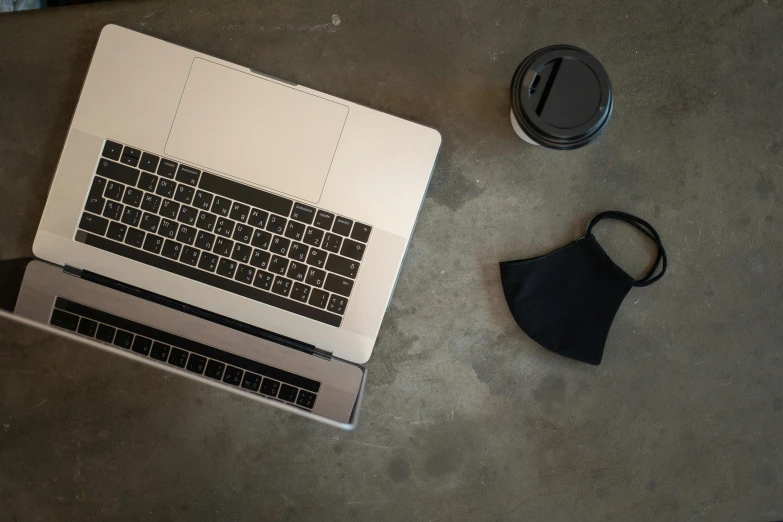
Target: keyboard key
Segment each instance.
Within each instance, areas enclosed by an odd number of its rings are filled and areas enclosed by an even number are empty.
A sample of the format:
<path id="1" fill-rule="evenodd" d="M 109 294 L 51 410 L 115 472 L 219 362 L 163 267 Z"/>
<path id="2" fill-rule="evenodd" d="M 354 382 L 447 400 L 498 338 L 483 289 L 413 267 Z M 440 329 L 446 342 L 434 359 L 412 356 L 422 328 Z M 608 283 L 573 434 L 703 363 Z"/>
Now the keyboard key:
<path id="1" fill-rule="evenodd" d="M 237 264 L 236 262 L 226 258 L 221 258 L 218 264 L 217 270 L 217 274 L 229 278 L 233 278 L 236 268 Z"/>
<path id="2" fill-rule="evenodd" d="M 168 359 L 168 363 L 176 366 L 181 368 L 185 367 L 189 354 L 185 351 L 175 347 L 171 347 L 170 355 Z"/>
<path id="3" fill-rule="evenodd" d="M 138 166 L 139 159 L 140 158 L 124 154 L 120 157 L 120 162 L 127 165 L 134 167 Z"/>
<path id="4" fill-rule="evenodd" d="M 251 207 L 238 202 L 234 202 L 231 208 L 230 217 L 235 220 L 241 222 L 245 222 Z"/>
<path id="5" fill-rule="evenodd" d="M 200 173 L 200 171 L 191 167 L 181 164 L 177 172 L 176 176 L 176 180 L 194 187 L 197 186 Z"/>
<path id="6" fill-rule="evenodd" d="M 233 235 L 233 239 L 242 242 L 246 244 L 250 242 L 254 231 L 253 228 L 241 223 L 238 223 L 235 228 Z"/>
<path id="7" fill-rule="evenodd" d="M 292 281 L 286 278 L 280 276 L 276 276 L 272 289 L 273 292 L 287 297 L 289 295 L 292 283 Z"/>
<path id="8" fill-rule="evenodd" d="M 230 238 L 233 232 L 235 222 L 227 218 L 223 218 L 219 217 L 217 220 L 214 231 L 218 234 L 223 236 L 227 238 Z"/>
<path id="9" fill-rule="evenodd" d="M 126 234 L 125 243 L 134 247 L 138 248 L 142 248 L 143 243 L 145 234 L 143 231 L 133 228 L 129 228 Z"/>
<path id="10" fill-rule="evenodd" d="M 311 248 L 307 260 L 308 264 L 318 268 L 324 268 L 328 253 L 324 251 L 315 248 Z"/>
<path id="11" fill-rule="evenodd" d="M 288 267 L 288 260 L 284 258 L 275 255 L 272 259 L 269 270 L 277 274 L 285 275 Z"/>
<path id="12" fill-rule="evenodd" d="M 108 140 L 106 140 L 102 153 L 102 156 L 113 160 L 119 160 L 121 153 L 122 149 L 122 145 Z"/>
<path id="13" fill-rule="evenodd" d="M 152 233 L 156 232 L 159 223 L 161 218 L 159 216 L 145 212 L 143 216 L 139 225 L 139 228 Z"/>
<path id="14" fill-rule="evenodd" d="M 124 150 L 123 151 L 123 156 L 127 155 L 134 158 L 139 159 L 141 155 L 141 151 L 138 149 L 132 148 L 129 146 L 125 146 Z"/>
<path id="15" fill-rule="evenodd" d="M 326 276 L 326 272 L 309 266 L 307 273 L 305 281 L 308 284 L 320 288 L 323 284 L 324 280 Z"/>
<path id="16" fill-rule="evenodd" d="M 287 273 L 287 277 L 297 281 L 304 281 L 307 271 L 307 267 L 304 263 L 292 261 L 289 265 Z"/>
<path id="17" fill-rule="evenodd" d="M 256 247 L 264 250 L 268 249 L 272 238 L 271 234 L 260 229 L 256 229 L 251 240 L 251 244 Z"/>
<path id="18" fill-rule="evenodd" d="M 218 237 L 215 242 L 214 252 L 222 256 L 226 257 L 230 256 L 234 245 L 233 241 L 224 238 Z"/>
<path id="19" fill-rule="evenodd" d="M 194 353 L 191 353 L 187 364 L 186 369 L 194 373 L 201 374 L 203 373 L 206 365 L 207 360 L 205 357 L 198 355 Z"/>
<path id="20" fill-rule="evenodd" d="M 250 211 L 248 218 L 248 224 L 260 228 L 265 228 L 269 215 L 266 211 L 254 208 Z"/>
<path id="21" fill-rule="evenodd" d="M 206 252 L 202 252 L 201 256 L 199 260 L 198 267 L 204 270 L 211 272 L 215 271 L 219 260 L 219 256 Z"/>
<path id="22" fill-rule="evenodd" d="M 210 360 L 207 364 L 206 369 L 204 373 L 205 376 L 218 380 L 222 379 L 225 368 L 225 364 L 214 360 Z"/>
<path id="23" fill-rule="evenodd" d="M 123 205 L 114 201 L 107 201 L 103 214 L 106 217 L 113 220 L 118 220 L 122 217 Z"/>
<path id="24" fill-rule="evenodd" d="M 295 203 L 290 217 L 295 220 L 300 221 L 307 224 L 312 224 L 314 219 L 315 213 L 315 209 L 312 207 L 304 205 L 300 203 Z"/>
<path id="25" fill-rule="evenodd" d="M 212 203 L 213 195 L 202 191 L 198 190 L 195 195 L 194 202 L 194 206 L 200 209 L 209 211 Z"/>
<path id="26" fill-rule="evenodd" d="M 177 163 L 167 159 L 163 159 L 160 164 L 156 173 L 160 175 L 173 180 L 177 167 Z"/>
<path id="27" fill-rule="evenodd" d="M 268 378 L 264 378 L 260 388 L 261 393 L 272 397 L 276 397 L 280 386 L 280 382 Z"/>
<path id="28" fill-rule="evenodd" d="M 243 370 L 232 366 L 228 366 L 225 370 L 223 381 L 228 384 L 235 386 L 239 386 L 242 379 Z"/>
<path id="29" fill-rule="evenodd" d="M 121 183 L 132 186 L 136 186 L 138 181 L 139 174 L 139 170 L 127 166 L 119 163 L 102 159 L 99 161 L 96 173 L 102 176 Z"/>
<path id="30" fill-rule="evenodd" d="M 283 238 L 279 236 L 274 236 L 271 243 L 269 250 L 284 257 L 287 253 L 291 242 L 287 239 Z"/>
<path id="31" fill-rule="evenodd" d="M 371 226 L 356 222 L 351 233 L 351 238 L 358 241 L 365 243 L 367 242 L 370 236 L 372 228 Z"/>
<path id="32" fill-rule="evenodd" d="M 157 341 L 155 341 L 152 346 L 149 356 L 160 361 L 166 362 L 169 356 L 170 346 Z"/>
<path id="33" fill-rule="evenodd" d="M 150 193 L 146 193 L 142 199 L 141 208 L 144 210 L 153 213 L 158 213 L 161 204 L 162 198 L 159 196 Z"/>
<path id="34" fill-rule="evenodd" d="M 340 251 L 343 256 L 349 257 L 357 261 L 361 261 L 366 247 L 365 243 L 361 243 L 347 238 L 343 241 L 343 245 Z"/>
<path id="35" fill-rule="evenodd" d="M 320 247 L 324 234 L 322 230 L 308 226 L 303 240 L 307 244 L 317 247 Z"/>
<path id="36" fill-rule="evenodd" d="M 179 212 L 180 204 L 168 199 L 164 199 L 162 203 L 161 208 L 159 214 L 170 219 L 175 220 Z"/>
<path id="37" fill-rule="evenodd" d="M 106 233 L 109 222 L 107 219 L 87 213 L 83 213 L 79 224 L 79 228 L 95 234 L 103 236 Z"/>
<path id="38" fill-rule="evenodd" d="M 138 187 L 142 190 L 149 192 L 154 192 L 156 187 L 157 187 L 158 177 L 148 172 L 142 172 L 139 180 Z"/>
<path id="39" fill-rule="evenodd" d="M 312 409 L 316 398 L 316 395 L 310 392 L 304 390 L 300 390 L 296 403 L 297 405 L 305 408 Z"/>
<path id="40" fill-rule="evenodd" d="M 258 391 L 261 383 L 261 376 L 250 372 L 245 372 L 241 385 L 242 388 L 247 389 L 253 391 Z"/>
<path id="41" fill-rule="evenodd" d="M 140 210 L 127 206 L 126 206 L 122 214 L 121 222 L 135 227 L 139 224 L 142 212 Z"/>
<path id="42" fill-rule="evenodd" d="M 306 303 L 309 297 L 310 287 L 298 282 L 294 282 L 291 294 L 292 298 L 302 302 Z"/>
<path id="43" fill-rule="evenodd" d="M 327 233 L 324 238 L 323 247 L 327 250 L 334 253 L 338 253 L 342 242 L 342 238 L 336 234 Z"/>
<path id="44" fill-rule="evenodd" d="M 337 293 L 346 297 L 350 296 L 353 284 L 353 281 L 347 279 L 335 274 L 330 273 L 327 276 L 324 288 L 329 291 Z"/>
<path id="45" fill-rule="evenodd" d="M 122 200 L 124 204 L 136 207 L 140 205 L 143 194 L 141 190 L 133 187 L 129 187 L 125 190 L 125 194 Z"/>
<path id="46" fill-rule="evenodd" d="M 147 338 L 143 337 L 137 335 L 133 343 L 132 348 L 133 351 L 144 355 L 148 355 L 152 344 L 152 340 Z"/>
<path id="47" fill-rule="evenodd" d="M 258 249 L 254 249 L 250 260 L 250 264 L 260 269 L 267 269 L 270 257 L 270 254 Z"/>
<path id="48" fill-rule="evenodd" d="M 64 311 L 55 309 L 52 313 L 50 321 L 52 325 L 72 331 L 76 331 L 79 320 L 79 316 Z"/>
<path id="49" fill-rule="evenodd" d="M 158 183 L 158 186 L 156 192 L 157 194 L 166 198 L 172 198 L 177 185 L 174 181 L 168 180 L 170 179 L 161 178 Z"/>
<path id="50" fill-rule="evenodd" d="M 96 176 L 93 179 L 90 190 L 88 194 L 85 209 L 96 214 L 101 214 L 105 200 L 103 194 L 107 181 L 103 178 Z"/>
<path id="51" fill-rule="evenodd" d="M 216 193 L 243 203 L 285 216 L 289 215 L 293 203 L 291 200 L 224 178 L 205 172 L 200 176 L 202 177 L 198 187 L 210 192 Z"/>
<path id="52" fill-rule="evenodd" d="M 276 234 L 283 234 L 287 223 L 286 219 L 275 215 L 271 215 L 268 219 L 266 229 Z"/>
<path id="53" fill-rule="evenodd" d="M 189 246 L 183 246 L 180 261 L 192 266 L 196 266 L 199 259 L 200 250 L 193 248 Z"/>
<path id="54" fill-rule="evenodd" d="M 306 226 L 301 223 L 292 220 L 289 221 L 285 231 L 285 236 L 294 240 L 301 241 L 304 235 L 305 230 Z"/>
<path id="55" fill-rule="evenodd" d="M 156 172 L 160 158 L 157 156 L 144 152 L 141 157 L 140 164 L 140 168 L 153 173 Z"/>
<path id="56" fill-rule="evenodd" d="M 89 337 L 94 337 L 97 329 L 98 323 L 95 321 L 82 317 L 79 322 L 77 330 L 79 334 Z"/>
<path id="57" fill-rule="evenodd" d="M 174 260 L 178 260 L 182 248 L 182 244 L 177 242 L 170 239 L 166 239 L 164 243 L 163 247 L 161 251 L 162 255 L 170 259 Z"/>
<path id="58" fill-rule="evenodd" d="M 231 201 L 228 199 L 220 196 L 216 196 L 213 201 L 211 211 L 221 216 L 228 217 L 231 206 Z"/>
<path id="59" fill-rule="evenodd" d="M 266 290 L 271 290 L 274 278 L 272 274 L 258 270 L 254 281 L 253 285 L 259 288 Z"/>
<path id="60" fill-rule="evenodd" d="M 204 231 L 199 231 L 195 242 L 195 246 L 203 250 L 211 251 L 213 246 L 215 242 L 215 235 L 209 233 Z"/>
<path id="61" fill-rule="evenodd" d="M 348 236 L 351 230 L 352 225 L 353 221 L 349 219 L 341 217 L 337 217 L 333 226 L 333 232 L 344 236 Z"/>
<path id="62" fill-rule="evenodd" d="M 237 268 L 235 279 L 243 283 L 252 284 L 254 277 L 255 273 L 255 269 L 241 263 Z"/>
<path id="63" fill-rule="evenodd" d="M 198 215 L 198 219 L 196 223 L 196 226 L 201 229 L 211 232 L 213 230 L 215 222 L 216 222 L 217 216 L 208 212 L 204 211 L 200 211 Z"/>
<path id="64" fill-rule="evenodd" d="M 293 242 L 289 250 L 288 257 L 301 262 L 305 262 L 308 253 L 309 247 L 308 247 L 301 243 Z"/>
<path id="65" fill-rule="evenodd" d="M 311 289 L 311 295 L 309 300 L 309 304 L 317 307 L 322 309 L 325 308 L 328 302 L 329 293 L 318 289 Z"/>
<path id="66" fill-rule="evenodd" d="M 279 392 L 278 397 L 280 399 L 289 402 L 295 402 L 298 393 L 298 389 L 287 384 L 283 383 Z"/>
<path id="67" fill-rule="evenodd" d="M 184 184 L 179 184 L 176 189 L 174 199 L 179 202 L 186 204 L 190 204 L 192 202 L 195 191 L 193 187 L 188 186 Z"/>
<path id="68" fill-rule="evenodd" d="M 177 223 L 164 218 L 159 223 L 158 234 L 170 239 L 174 239 L 177 233 L 179 225 Z"/>
<path id="69" fill-rule="evenodd" d="M 121 184 L 114 181 L 109 181 L 106 186 L 105 192 L 104 193 L 105 197 L 116 201 L 120 201 L 124 192 L 124 185 Z"/>
<path id="70" fill-rule="evenodd" d="M 328 231 L 331 230 L 335 216 L 331 213 L 318 210 L 315 218 L 314 225 L 317 227 Z"/>
<path id="71" fill-rule="evenodd" d="M 96 339 L 103 342 L 111 344 L 113 342 L 116 331 L 115 328 L 101 323 L 98 327 L 96 335 Z"/>
<path id="72" fill-rule="evenodd" d="M 118 330 L 115 335 L 114 342 L 115 345 L 125 349 L 130 349 L 133 341 L 133 334 L 129 332 L 122 330 Z"/>
<path id="73" fill-rule="evenodd" d="M 118 242 L 123 242 L 127 228 L 126 225 L 116 222 L 111 222 L 108 228 L 107 237 Z"/>
<path id="74" fill-rule="evenodd" d="M 252 247 L 236 242 L 231 255 L 232 259 L 236 260 L 240 262 L 245 263 L 249 262 L 252 251 Z"/>
<path id="75" fill-rule="evenodd" d="M 355 279 L 360 264 L 356 261 L 333 254 L 331 254 L 328 259 L 325 268 L 330 271 L 349 278 Z"/>
<path id="76" fill-rule="evenodd" d="M 184 205 L 182 205 L 178 215 L 177 220 L 184 224 L 194 226 L 198 217 L 198 212 L 195 208 Z"/>
<path id="77" fill-rule="evenodd" d="M 345 298 L 338 295 L 332 294 L 330 301 L 329 299 L 328 311 L 340 315 L 344 313 L 348 300 Z"/>
<path id="78" fill-rule="evenodd" d="M 163 244 L 164 240 L 162 237 L 149 233 L 151 234 L 147 234 L 143 245 L 143 249 L 156 254 L 160 254 Z"/>

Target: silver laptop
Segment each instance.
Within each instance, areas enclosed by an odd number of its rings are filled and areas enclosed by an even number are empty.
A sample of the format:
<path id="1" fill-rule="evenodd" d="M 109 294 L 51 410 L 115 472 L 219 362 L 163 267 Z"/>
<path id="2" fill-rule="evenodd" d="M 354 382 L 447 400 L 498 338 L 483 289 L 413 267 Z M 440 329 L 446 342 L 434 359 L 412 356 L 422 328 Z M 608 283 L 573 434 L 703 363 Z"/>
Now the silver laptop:
<path id="1" fill-rule="evenodd" d="M 442 141 L 435 130 L 111 24 L 102 30 L 56 171 L 33 246 L 37 261 L 26 267 L 15 306 L 15 314 L 55 326 L 109 349 L 291 411 L 344 427 L 354 426 L 366 373 L 362 365 L 370 358 Z"/>

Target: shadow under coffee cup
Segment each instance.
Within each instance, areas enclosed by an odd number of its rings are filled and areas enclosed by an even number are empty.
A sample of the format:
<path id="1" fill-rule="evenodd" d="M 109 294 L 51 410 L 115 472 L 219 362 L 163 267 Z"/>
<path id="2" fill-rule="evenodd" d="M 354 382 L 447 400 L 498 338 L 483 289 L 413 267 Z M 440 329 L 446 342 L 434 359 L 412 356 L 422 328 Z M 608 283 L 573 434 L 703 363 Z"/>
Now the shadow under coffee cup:
<path id="1" fill-rule="evenodd" d="M 511 81 L 511 124 L 518 136 L 529 143 L 559 150 L 567 150 L 579 148 L 593 141 L 604 129 L 609 121 L 613 106 L 613 92 L 608 74 L 599 61 L 589 53 L 577 47 L 565 45 L 556 45 L 540 49 L 531 54 L 520 63 Z"/>

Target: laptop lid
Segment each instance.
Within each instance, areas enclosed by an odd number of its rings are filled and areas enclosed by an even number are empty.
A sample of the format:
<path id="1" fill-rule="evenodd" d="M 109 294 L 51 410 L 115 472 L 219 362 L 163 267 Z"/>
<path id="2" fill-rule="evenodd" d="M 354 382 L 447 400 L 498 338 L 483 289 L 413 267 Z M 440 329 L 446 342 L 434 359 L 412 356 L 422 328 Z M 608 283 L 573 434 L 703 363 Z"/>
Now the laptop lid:
<path id="1" fill-rule="evenodd" d="M 259 402 L 345 429 L 353 429 L 357 420 L 366 374 L 363 367 L 335 358 L 293 340 L 223 317 L 93 274 L 73 271 L 38 260 L 16 259 L 0 262 L 0 315 L 78 339 L 88 345 L 145 363 L 166 371 L 235 393 Z"/>

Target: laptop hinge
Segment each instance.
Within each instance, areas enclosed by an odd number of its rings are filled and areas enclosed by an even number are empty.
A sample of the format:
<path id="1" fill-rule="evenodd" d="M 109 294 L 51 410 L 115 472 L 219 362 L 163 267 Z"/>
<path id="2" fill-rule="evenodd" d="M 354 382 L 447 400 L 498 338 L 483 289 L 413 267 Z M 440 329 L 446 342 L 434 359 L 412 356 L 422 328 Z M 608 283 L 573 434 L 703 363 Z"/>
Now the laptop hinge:
<path id="1" fill-rule="evenodd" d="M 332 353 L 303 342 L 212 312 L 118 281 L 92 272 L 65 265 L 63 268 L 63 272 L 97 284 L 165 306 L 245 333 L 327 360 L 331 360 Z"/>

